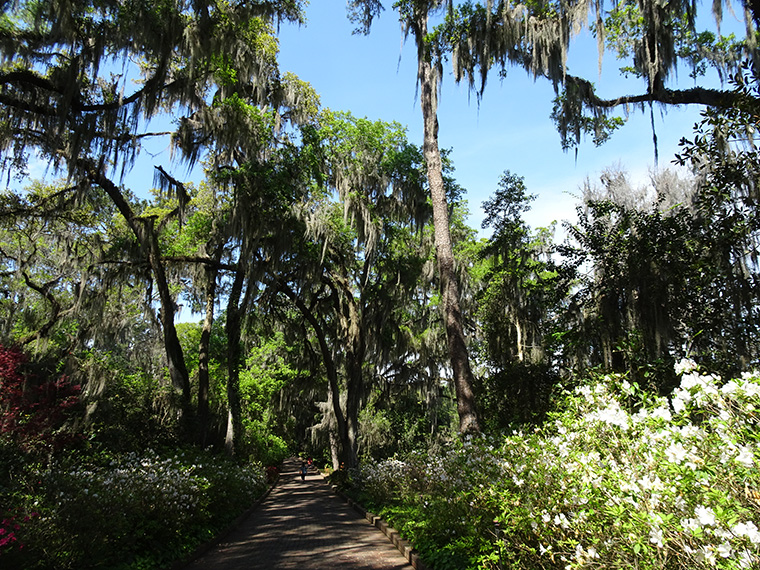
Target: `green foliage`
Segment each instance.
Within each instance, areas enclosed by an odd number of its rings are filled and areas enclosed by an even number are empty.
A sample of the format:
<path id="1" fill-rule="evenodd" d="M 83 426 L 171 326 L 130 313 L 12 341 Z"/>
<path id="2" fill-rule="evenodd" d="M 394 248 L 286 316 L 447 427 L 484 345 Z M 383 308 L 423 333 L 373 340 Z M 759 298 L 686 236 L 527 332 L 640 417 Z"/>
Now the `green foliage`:
<path id="1" fill-rule="evenodd" d="M 378 461 L 383 458 L 407 454 L 415 450 L 427 449 L 449 439 L 456 430 L 454 423 L 456 418 L 451 390 L 443 386 L 431 387 L 419 382 L 415 385 L 407 386 L 386 386 L 384 391 L 376 390 L 359 415 L 359 449 L 361 460 Z"/>
<path id="2" fill-rule="evenodd" d="M 248 349 L 246 363 L 240 374 L 240 395 L 247 441 L 251 448 L 252 457 L 266 465 L 277 465 L 288 456 L 288 446 L 281 436 L 274 432 L 277 428 L 277 420 L 275 410 L 277 396 L 286 390 L 300 373 L 291 363 L 295 348 L 286 343 L 284 333 L 279 331 L 267 338 L 259 337 L 257 343 Z"/>
<path id="3" fill-rule="evenodd" d="M 112 211 L 103 200 L 92 194 L 78 196 L 74 189 L 60 182 L 47 184 L 33 180 L 23 192 L 16 193 L 7 190 L 0 195 L 0 286 L 4 292 L 0 305 L 0 334 L 5 340 L 29 346 L 34 341 L 33 349 L 39 358 L 50 357 L 55 360 L 74 349 L 75 340 L 85 335 L 82 320 L 74 318 L 75 308 L 83 314 L 102 301 L 104 294 L 100 286 L 105 272 L 97 264 L 104 256 Z"/>
<path id="4" fill-rule="evenodd" d="M 593 109 L 590 115 L 585 113 L 589 106 L 586 100 L 586 85 L 569 82 L 561 93 L 557 95 L 553 102 L 553 107 L 550 117 L 555 124 L 560 136 L 561 144 L 564 151 L 578 146 L 584 137 L 591 136 L 594 144 L 600 146 L 609 140 L 617 129 L 625 125 L 625 118 L 614 116 L 608 116 L 608 109 Z"/>
<path id="5" fill-rule="evenodd" d="M 88 380 L 84 396 L 86 407 L 84 422 L 87 441 L 96 449 L 127 452 L 144 449 L 146 445 L 167 445 L 177 442 L 178 428 L 176 417 L 166 410 L 171 408 L 171 392 L 156 378 L 137 368 L 119 353 L 93 352 L 82 355 L 80 363 L 87 371 Z"/>
<path id="6" fill-rule="evenodd" d="M 604 38 L 607 48 L 614 52 L 618 60 L 625 60 L 632 63 L 621 68 L 622 72 L 645 78 L 651 73 L 644 58 L 646 51 L 644 44 L 648 39 L 657 35 L 662 47 L 673 51 L 665 57 L 664 65 L 677 58 L 684 60 L 691 69 L 690 76 L 695 79 L 705 75 L 709 67 L 714 68 L 722 78 L 727 71 L 735 68 L 742 56 L 750 47 L 745 40 L 737 40 L 734 34 L 723 36 L 708 30 L 699 31 L 696 26 L 696 6 L 685 5 L 676 7 L 670 11 L 659 10 L 658 15 L 661 20 L 655 23 L 647 12 L 646 4 L 631 2 L 622 2 L 607 13 L 604 23 Z M 664 69 L 665 75 L 670 70 Z"/>
<path id="7" fill-rule="evenodd" d="M 382 410 L 377 410 L 371 405 L 366 405 L 359 414 L 360 439 L 359 444 L 359 453 L 361 458 L 373 458 L 384 457 L 393 454 L 388 452 L 394 442 L 391 422 L 386 411 Z"/>
<path id="8" fill-rule="evenodd" d="M 266 466 L 276 466 L 280 464 L 292 454 L 288 442 L 278 435 L 272 432 L 272 426 L 260 421 L 244 421 L 244 446 L 249 455 L 257 461 Z"/>
<path id="9" fill-rule="evenodd" d="M 562 304 L 570 283 L 569 272 L 561 270 L 553 260 L 552 229 L 545 229 L 532 233 L 521 217 L 534 197 L 528 195 L 523 179 L 506 170 L 494 196 L 482 204 L 486 215 L 482 226 L 493 228 L 493 234 L 481 250 L 484 269 L 478 301 L 477 313 L 482 332 L 483 345 L 480 352 L 489 366 L 475 382 L 484 427 L 493 430 L 503 429 L 511 425 L 541 420 L 548 409 L 553 386 L 559 381 L 549 356 L 554 351 L 555 315 L 563 310 Z"/>
<path id="10" fill-rule="evenodd" d="M 226 338 L 224 334 L 223 318 L 215 320 L 212 329 L 209 349 L 210 355 L 209 369 L 210 383 L 210 395 L 212 407 L 224 407 L 225 374 L 226 354 Z M 177 323 L 177 331 L 183 350 L 188 369 L 191 374 L 194 388 L 197 381 L 197 375 L 200 340 L 202 332 L 202 323 L 186 323 Z"/>
<path id="11" fill-rule="evenodd" d="M 118 167 L 133 162 L 138 146 L 125 141 L 138 130 L 138 120 L 164 113 L 175 114 L 180 109 L 191 114 L 202 109 L 191 126 L 180 121 L 180 148 L 191 161 L 197 159 L 197 130 L 216 130 L 216 140 L 225 136 L 203 100 L 220 99 L 251 91 L 254 84 L 263 90 L 261 104 L 274 96 L 279 78 L 276 62 L 278 44 L 274 34 L 275 20 L 302 21 L 302 2 L 295 0 L 252 5 L 230 2 L 75 2 L 62 6 L 32 1 L 17 2 L 7 6 L 2 32 L 5 46 L 12 46 L 13 57 L 7 57 L 19 74 L 6 83 L 10 97 L 3 102 L 3 117 L 17 117 L 16 130 L 3 133 L 9 140 L 6 167 L 23 168 L 33 145 L 56 166 L 75 172 L 74 160 L 104 156 Z M 71 152 L 57 157 L 55 148 L 62 140 Z M 35 98 L 35 106 L 26 107 L 27 97 Z M 140 83 L 135 89 L 131 79 L 140 76 Z M 36 137 L 35 132 L 46 132 L 50 137 Z M 38 121 L 45 123 L 42 131 L 37 131 Z"/>
<path id="12" fill-rule="evenodd" d="M 561 384 L 559 375 L 549 363 L 507 362 L 483 377 L 476 378 L 474 385 L 484 431 L 490 433 L 496 433 L 524 424 L 541 424 L 554 405 L 554 400 Z"/>
<path id="13" fill-rule="evenodd" d="M 608 200 L 588 202 L 586 211 L 579 210 L 580 223 L 569 231 L 578 245 L 577 249 L 564 249 L 563 253 L 577 265 L 589 260 L 595 272 L 581 286 L 577 293 L 580 302 L 588 306 L 595 318 L 586 320 L 586 327 L 575 332 L 596 347 L 597 363 L 616 371 L 631 370 L 633 374 L 638 374 L 636 362 L 652 362 L 668 355 L 671 346 L 685 343 L 685 338 L 678 342 L 676 323 L 683 321 L 688 301 L 685 295 L 696 290 L 688 285 L 692 275 L 688 267 L 694 261 L 695 235 L 689 226 L 689 212 L 684 206 L 662 211 L 657 204 L 644 211 Z M 658 380 L 669 383 L 667 376 L 660 376 Z"/>

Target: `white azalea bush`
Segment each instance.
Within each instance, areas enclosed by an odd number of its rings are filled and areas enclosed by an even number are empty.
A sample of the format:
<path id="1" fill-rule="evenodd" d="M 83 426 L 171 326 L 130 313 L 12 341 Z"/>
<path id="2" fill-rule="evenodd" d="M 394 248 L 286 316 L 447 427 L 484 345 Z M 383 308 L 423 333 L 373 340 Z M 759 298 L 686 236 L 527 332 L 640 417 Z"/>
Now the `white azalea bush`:
<path id="1" fill-rule="evenodd" d="M 569 395 L 564 410 L 540 429 L 495 440 L 473 439 L 437 455 L 415 456 L 392 465 L 396 486 L 392 493 L 387 480 L 374 492 L 389 464 L 367 466 L 363 479 L 370 502 L 386 505 L 384 512 L 418 544 L 434 568 L 558 568 L 653 569 L 682 568 L 727 569 L 760 568 L 760 468 L 759 437 L 760 381 L 754 373 L 725 383 L 715 376 L 699 373 L 691 362 L 680 363 L 681 384 L 668 399 L 647 396 L 618 376 L 608 376 Z"/>
<path id="2" fill-rule="evenodd" d="M 54 464 L 38 476 L 41 487 L 37 505 L 40 515 L 28 529 L 26 550 L 17 553 L 25 567 L 83 568 L 93 566 L 113 568 L 145 568 L 160 567 L 180 557 L 188 549 L 209 538 L 236 517 L 266 489 L 266 476 L 261 464 L 238 465 L 226 459 L 192 451 L 163 455 L 149 449 L 144 452 L 107 457 L 85 464 L 75 461 Z"/>

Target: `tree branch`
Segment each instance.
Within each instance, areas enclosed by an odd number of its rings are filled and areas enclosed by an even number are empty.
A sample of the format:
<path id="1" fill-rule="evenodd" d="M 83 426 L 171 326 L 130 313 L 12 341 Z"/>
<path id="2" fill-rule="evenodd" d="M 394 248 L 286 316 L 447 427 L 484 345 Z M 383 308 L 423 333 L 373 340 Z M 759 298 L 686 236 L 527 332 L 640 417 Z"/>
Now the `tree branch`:
<path id="1" fill-rule="evenodd" d="M 30 343 L 45 336 L 57 322 L 61 313 L 61 305 L 50 290 L 54 286 L 61 280 L 62 275 L 42 285 L 39 285 L 33 282 L 25 270 L 21 272 L 27 286 L 34 290 L 49 302 L 51 306 L 51 314 L 48 320 L 35 332 L 27 335 L 19 340 L 19 343 L 23 345 Z"/>
<path id="2" fill-rule="evenodd" d="M 165 256 L 161 258 L 168 262 L 173 262 L 196 263 L 220 270 L 223 270 L 233 272 L 237 272 L 239 268 L 238 268 L 237 264 L 229 264 L 221 262 L 211 258 L 199 256 Z"/>
<path id="3" fill-rule="evenodd" d="M 628 104 L 636 104 L 650 102 L 679 105 L 684 104 L 696 104 L 724 108 L 728 107 L 738 101 L 738 95 L 732 91 L 713 89 L 698 87 L 682 90 L 659 89 L 651 93 L 623 96 L 613 99 L 603 99 L 597 96 L 593 84 L 588 80 L 573 76 L 567 76 L 566 82 L 568 86 L 572 86 L 576 88 L 584 101 L 591 107 L 602 108 L 606 109 Z"/>
<path id="4" fill-rule="evenodd" d="M 229 264 L 220 262 L 214 259 L 200 256 L 162 256 L 161 260 L 166 262 L 187 263 L 197 263 L 215 269 L 232 272 L 237 272 L 239 268 L 236 264 Z M 100 265 L 129 265 L 138 266 L 147 264 L 144 260 L 102 260 L 97 263 Z"/>
<path id="5" fill-rule="evenodd" d="M 139 100 L 147 93 L 155 89 L 159 92 L 174 86 L 183 84 L 185 79 L 178 79 L 157 87 L 158 77 L 153 77 L 144 83 L 142 88 L 136 91 L 126 98 L 120 98 L 114 102 L 85 104 L 78 96 L 71 101 L 71 109 L 77 112 L 90 113 L 88 112 L 117 110 Z M 66 87 L 57 84 L 49 79 L 29 70 L 14 70 L 6 73 L 0 73 L 0 85 L 14 84 L 34 87 L 48 91 L 60 96 L 65 95 Z M 0 94 L 0 103 L 33 112 L 53 116 L 58 114 L 54 109 L 13 98 Z"/>

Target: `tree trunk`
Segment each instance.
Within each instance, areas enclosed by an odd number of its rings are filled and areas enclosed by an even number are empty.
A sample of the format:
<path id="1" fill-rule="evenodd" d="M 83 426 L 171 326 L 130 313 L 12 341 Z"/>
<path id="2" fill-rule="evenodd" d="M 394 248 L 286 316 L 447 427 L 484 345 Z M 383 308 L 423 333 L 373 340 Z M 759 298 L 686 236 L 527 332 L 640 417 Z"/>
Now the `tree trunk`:
<path id="1" fill-rule="evenodd" d="M 334 472 L 340 468 L 340 462 L 339 443 L 338 438 L 333 430 L 331 429 L 328 434 L 331 454 L 331 458 Z"/>
<path id="2" fill-rule="evenodd" d="M 198 391 L 198 442 L 204 448 L 207 443 L 210 412 L 209 411 L 209 382 L 210 342 L 214 318 L 214 308 L 216 297 L 216 281 L 218 273 L 216 266 L 206 266 L 205 271 L 206 276 L 205 297 L 206 303 L 205 314 L 199 346 Z M 221 248 L 217 248 L 219 255 L 214 257 L 217 262 L 221 254 Z"/>
<path id="3" fill-rule="evenodd" d="M 186 423 L 189 419 L 191 397 L 189 377 L 174 321 L 175 309 L 175 303 L 170 291 L 161 259 L 157 240 L 152 223 L 146 223 L 144 239 L 149 242 L 149 257 L 159 295 L 161 307 L 160 311 L 169 375 L 173 386 L 181 395 L 181 406 L 183 413 L 183 418 Z M 185 425 L 185 430 L 190 426 Z"/>
<path id="4" fill-rule="evenodd" d="M 240 444 L 242 436 L 242 415 L 240 399 L 239 374 L 240 359 L 241 353 L 240 346 L 242 309 L 240 301 L 245 275 L 244 267 L 239 266 L 230 292 L 227 311 L 226 332 L 228 345 L 227 349 L 228 369 L 227 387 L 228 415 L 227 430 L 225 440 L 225 448 L 228 455 L 233 456 L 240 450 Z"/>
<path id="5" fill-rule="evenodd" d="M 148 217 L 142 218 L 137 217 L 117 186 L 106 176 L 99 167 L 90 161 L 80 160 L 77 165 L 91 183 L 100 186 L 114 203 L 136 237 L 150 266 L 160 299 L 160 318 L 162 325 L 165 351 L 170 379 L 174 388 L 181 394 L 182 421 L 186 430 L 189 419 L 191 397 L 189 377 L 174 321 L 175 304 L 169 288 L 153 223 L 153 218 Z"/>
<path id="6" fill-rule="evenodd" d="M 345 303 L 341 318 L 341 326 L 345 340 L 346 354 L 346 416 L 348 449 L 346 455 L 347 467 L 358 467 L 359 410 L 364 389 L 363 365 L 366 353 L 366 344 L 365 327 L 367 326 L 362 317 L 367 314 L 364 310 L 364 300 L 357 301 L 353 288 L 347 280 L 341 278 L 336 280 L 337 285 L 343 293 Z M 370 263 L 365 259 L 362 281 L 366 283 Z"/>
<path id="7" fill-rule="evenodd" d="M 323 329 L 316 317 L 290 287 L 281 280 L 279 284 L 280 289 L 295 305 L 312 327 L 316 335 L 327 374 L 330 389 L 332 406 L 337 425 L 338 438 L 340 445 L 340 456 L 344 462 L 348 459 L 349 451 L 351 447 L 347 422 L 340 405 L 340 390 L 336 366 Z"/>
<path id="8" fill-rule="evenodd" d="M 519 362 L 523 362 L 524 360 L 522 329 L 521 324 L 519 318 L 514 318 L 514 324 L 516 332 L 517 358 Z"/>
<path id="9" fill-rule="evenodd" d="M 348 448 L 346 453 L 347 467 L 358 467 L 358 462 L 359 410 L 363 388 L 363 363 L 365 351 L 365 344 L 364 335 L 358 321 L 358 314 L 352 305 L 351 314 L 350 333 L 347 344 L 346 361 L 347 383 L 346 390 L 347 394 L 346 405 L 347 441 Z"/>
<path id="10" fill-rule="evenodd" d="M 442 165 L 438 142 L 437 97 L 438 81 L 437 70 L 433 68 L 425 43 L 427 32 L 427 14 L 420 14 L 417 19 L 415 33 L 418 50 L 418 79 L 420 86 L 420 101 L 422 110 L 424 129 L 423 151 L 427 169 L 428 182 L 432 200 L 435 246 L 442 292 L 443 311 L 450 359 L 456 393 L 460 433 L 480 432 L 472 386 L 473 380 L 464 333 L 450 232 L 447 201 L 443 178 Z"/>

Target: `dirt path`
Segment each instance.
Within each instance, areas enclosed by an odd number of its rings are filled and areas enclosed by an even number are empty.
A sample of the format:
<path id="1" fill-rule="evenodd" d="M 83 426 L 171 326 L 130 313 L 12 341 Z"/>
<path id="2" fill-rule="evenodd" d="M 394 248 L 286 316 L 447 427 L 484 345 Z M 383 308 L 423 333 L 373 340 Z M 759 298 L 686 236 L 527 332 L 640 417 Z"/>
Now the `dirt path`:
<path id="1" fill-rule="evenodd" d="M 263 503 L 243 522 L 214 548 L 187 566 L 187 570 L 213 569 L 218 570 L 334 570 L 411 570 L 412 567 L 384 535 L 360 516 L 332 492 L 318 473 L 310 472 L 302 482 L 298 470 L 300 464 L 291 459 L 283 465 L 280 481 Z"/>

